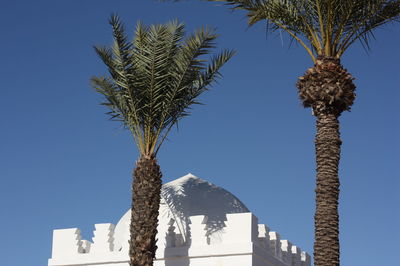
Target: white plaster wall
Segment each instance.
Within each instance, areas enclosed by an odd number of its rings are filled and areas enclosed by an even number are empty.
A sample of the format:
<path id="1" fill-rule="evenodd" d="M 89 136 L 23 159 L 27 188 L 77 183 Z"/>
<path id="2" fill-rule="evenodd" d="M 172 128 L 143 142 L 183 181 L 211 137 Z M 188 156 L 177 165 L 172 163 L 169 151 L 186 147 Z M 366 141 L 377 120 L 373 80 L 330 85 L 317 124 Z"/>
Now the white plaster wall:
<path id="1" fill-rule="evenodd" d="M 270 232 L 268 227 L 258 224 L 257 218 L 251 213 L 226 214 L 225 227 L 218 234 L 220 241 L 214 243 L 209 241 L 206 225 L 207 217 L 203 215 L 190 216 L 190 238 L 188 242 L 184 243 L 175 240 L 176 235 L 174 230 L 164 231 L 158 233 L 169 241 L 159 241 L 159 244 L 155 266 L 286 266 L 311 266 L 310 257 L 287 240 L 281 240 L 279 234 L 275 232 Z M 52 257 L 49 261 L 49 266 L 128 266 L 128 254 L 127 245 L 122 249 L 115 250 L 114 243 L 114 224 L 95 224 L 93 243 L 82 239 L 78 228 L 54 230 L 53 237 L 53 248 Z M 167 226 L 159 225 L 165 229 Z M 174 223 L 169 222 L 170 226 Z"/>

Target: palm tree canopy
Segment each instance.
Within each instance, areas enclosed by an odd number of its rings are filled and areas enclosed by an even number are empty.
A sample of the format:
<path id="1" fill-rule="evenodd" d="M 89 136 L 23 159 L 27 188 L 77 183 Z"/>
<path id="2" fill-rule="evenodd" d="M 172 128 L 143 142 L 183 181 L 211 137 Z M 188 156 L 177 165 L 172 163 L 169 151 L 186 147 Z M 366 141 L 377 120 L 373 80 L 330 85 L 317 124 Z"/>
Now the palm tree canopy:
<path id="1" fill-rule="evenodd" d="M 324 56 L 338 58 L 345 52 L 347 48 L 357 40 L 361 41 L 364 46 L 368 48 L 370 38 L 373 37 L 373 30 L 382 25 L 394 21 L 399 21 L 400 9 L 400 0 L 354 0 L 205 0 L 213 2 L 223 2 L 235 9 L 243 10 L 247 11 L 248 20 L 249 26 L 259 21 L 266 20 L 268 29 L 273 31 L 278 30 L 285 30 L 290 36 L 304 47 L 315 62 L 317 56 Z"/>
<path id="2" fill-rule="evenodd" d="M 146 26 L 139 22 L 132 41 L 128 41 L 123 25 L 118 17 L 114 15 L 110 20 L 113 31 L 114 43 L 112 47 L 103 47 L 95 46 L 95 50 L 107 67 L 110 75 L 106 77 L 92 77 L 92 84 L 96 91 L 105 96 L 104 105 L 111 109 L 108 113 L 112 120 L 121 121 L 125 127 L 131 130 L 141 155 L 149 158 L 155 156 L 171 128 L 182 118 L 189 115 L 190 106 L 200 103 L 196 100 L 200 94 L 209 89 L 213 82 L 221 76 L 219 70 L 235 53 L 231 50 L 225 50 L 211 58 L 209 62 L 201 57 L 210 53 L 215 46 L 215 40 L 217 36 L 213 30 L 206 27 L 198 30 L 190 36 L 184 39 L 185 32 L 183 24 L 175 21 L 165 24 Z"/>

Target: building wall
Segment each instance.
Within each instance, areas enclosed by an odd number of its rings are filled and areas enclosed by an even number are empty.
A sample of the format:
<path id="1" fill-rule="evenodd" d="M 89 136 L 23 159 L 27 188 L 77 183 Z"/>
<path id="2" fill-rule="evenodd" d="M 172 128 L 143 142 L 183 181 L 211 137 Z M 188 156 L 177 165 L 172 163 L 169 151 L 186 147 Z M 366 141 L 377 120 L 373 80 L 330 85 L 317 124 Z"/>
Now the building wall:
<path id="1" fill-rule="evenodd" d="M 173 222 L 168 222 L 168 227 L 163 224 L 159 225 L 158 242 L 158 249 L 154 266 L 311 266 L 310 256 L 286 240 L 281 240 L 279 234 L 275 232 L 270 232 L 268 227 L 262 224 L 258 224 L 257 218 L 251 213 L 237 213 L 235 214 L 228 214 L 224 229 L 214 235 L 207 235 L 206 225 L 207 217 L 201 215 L 190 217 L 190 240 L 183 244 L 178 236 L 174 231 Z M 128 243 L 118 250 L 114 250 L 114 224 L 96 224 L 94 233 L 93 242 L 81 239 L 80 230 L 76 228 L 54 230 L 53 237 L 52 257 L 49 261 L 49 266 L 128 266 Z"/>

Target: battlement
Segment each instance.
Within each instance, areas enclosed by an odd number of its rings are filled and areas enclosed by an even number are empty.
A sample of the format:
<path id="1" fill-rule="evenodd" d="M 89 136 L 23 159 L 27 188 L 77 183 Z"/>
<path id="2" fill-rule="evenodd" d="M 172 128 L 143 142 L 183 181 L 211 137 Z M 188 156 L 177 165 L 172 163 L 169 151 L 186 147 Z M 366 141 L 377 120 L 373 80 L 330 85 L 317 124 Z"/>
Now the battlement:
<path id="1" fill-rule="evenodd" d="M 226 214 L 226 220 L 222 229 L 214 232 L 208 231 L 207 216 L 201 215 L 189 217 L 189 237 L 185 242 L 176 229 L 175 222 L 172 218 L 168 224 L 159 224 L 158 233 L 157 251 L 155 265 L 188 266 L 198 266 L 217 265 L 236 266 L 265 266 L 269 265 L 282 266 L 311 266 L 310 256 L 287 240 L 281 240 L 279 234 L 270 230 L 265 224 L 258 224 L 258 219 L 251 213 Z M 124 241 L 122 247 L 114 247 L 114 233 L 115 225 L 107 223 L 105 224 L 96 224 L 92 241 L 82 240 L 80 230 L 76 228 L 54 230 L 53 234 L 52 257 L 49 261 L 49 266 L 95 265 L 128 266 L 128 241 Z"/>

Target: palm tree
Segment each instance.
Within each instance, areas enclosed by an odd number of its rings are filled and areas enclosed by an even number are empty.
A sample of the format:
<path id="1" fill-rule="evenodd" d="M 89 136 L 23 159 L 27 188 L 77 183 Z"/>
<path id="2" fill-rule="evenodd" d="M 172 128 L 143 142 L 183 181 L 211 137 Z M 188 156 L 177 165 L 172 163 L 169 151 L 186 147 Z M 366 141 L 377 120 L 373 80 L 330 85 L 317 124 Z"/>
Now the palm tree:
<path id="1" fill-rule="evenodd" d="M 235 10 L 244 10 L 248 17 L 248 24 L 252 25 L 260 21 L 267 21 L 268 29 L 273 31 L 281 30 L 287 33 L 307 51 L 314 63 L 297 82 L 298 93 L 305 107 L 311 107 L 316 118 L 316 124 L 317 132 L 315 142 L 317 168 L 316 189 L 314 260 L 316 266 L 331 266 L 340 264 L 338 199 L 339 195 L 339 185 L 338 170 L 341 144 L 338 119 L 343 111 L 349 111 L 355 99 L 355 87 L 352 76 L 342 67 L 340 59 L 344 52 L 356 41 L 360 41 L 368 49 L 369 43 L 375 29 L 389 22 L 399 20 L 400 8 L 400 1 L 376 0 L 205 0 L 215 2 L 222 2 L 230 6 Z"/>
<path id="2" fill-rule="evenodd" d="M 167 24 L 146 26 L 140 23 L 137 24 L 133 40 L 129 42 L 125 33 L 123 25 L 117 16 L 112 16 L 110 21 L 113 31 L 114 43 L 112 47 L 95 47 L 96 52 L 108 68 L 110 77 L 92 77 L 92 83 L 96 90 L 105 97 L 104 105 L 108 107 L 111 119 L 119 121 L 131 131 L 140 155 L 135 167 L 132 188 L 133 193 L 130 232 L 131 236 L 129 253 L 131 266 L 151 266 L 157 249 L 156 240 L 162 176 L 156 157 L 160 147 L 166 138 L 171 129 L 182 118 L 189 115 L 189 108 L 194 104 L 198 104 L 196 100 L 200 94 L 209 89 L 211 84 L 221 76 L 219 70 L 235 53 L 230 50 L 225 50 L 211 58 L 209 63 L 201 57 L 210 53 L 215 46 L 214 42 L 217 37 L 213 30 L 206 28 L 201 29 L 185 39 L 184 25 L 176 21 Z"/>

